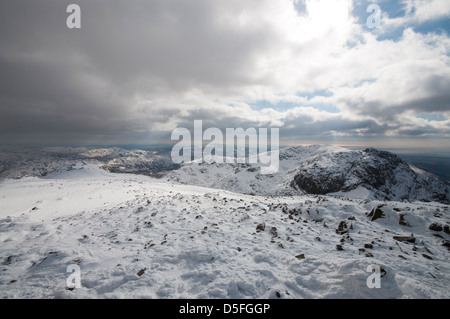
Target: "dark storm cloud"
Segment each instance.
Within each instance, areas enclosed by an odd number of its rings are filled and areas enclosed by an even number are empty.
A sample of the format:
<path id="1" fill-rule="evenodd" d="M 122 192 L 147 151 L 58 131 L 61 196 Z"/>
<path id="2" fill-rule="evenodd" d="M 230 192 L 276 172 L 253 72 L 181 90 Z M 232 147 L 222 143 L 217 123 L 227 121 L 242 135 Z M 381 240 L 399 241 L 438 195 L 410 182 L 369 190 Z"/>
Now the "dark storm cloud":
<path id="1" fill-rule="evenodd" d="M 428 113 L 435 113 L 450 112 L 450 91 L 447 89 L 437 92 L 434 87 L 434 95 L 422 98 L 418 98 L 397 104 L 384 103 L 381 101 L 367 101 L 363 98 L 358 98 L 340 99 L 339 103 L 345 105 L 359 115 L 368 116 L 375 118 L 385 123 L 398 123 L 398 119 L 404 116 L 404 112 L 414 112 L 415 114 Z"/>
<path id="2" fill-rule="evenodd" d="M 58 132 L 62 134 L 76 132 L 95 133 L 145 129 L 148 124 L 136 122 L 139 115 L 132 105 L 135 95 L 144 94 L 148 96 L 165 94 L 169 96 L 180 95 L 195 87 L 207 86 L 211 90 L 226 90 L 232 86 L 249 84 L 254 80 L 248 70 L 252 63 L 252 55 L 268 48 L 271 36 L 261 29 L 244 32 L 222 27 L 216 19 L 222 12 L 218 2 L 205 0 L 189 1 L 77 1 L 81 8 L 82 28 L 71 30 L 66 27 L 66 8 L 72 1 L 18 1 L 2 1 L 0 13 L 0 67 L 2 71 L 0 75 L 0 133 L 15 132 Z M 155 117 L 165 116 L 164 110 L 155 110 Z"/>
<path id="3" fill-rule="evenodd" d="M 72 36 L 77 31 L 66 28 L 66 2 L 42 1 L 10 1 L 2 3 L 0 13 L 0 35 L 2 46 L 0 53 L 0 87 L 1 133 L 13 132 L 28 133 L 57 132 L 61 134 L 77 132 L 89 133 L 110 130 L 116 124 L 114 120 L 122 115 L 120 100 L 114 97 L 114 91 L 102 91 L 103 80 L 90 73 L 89 67 L 83 59 L 83 51 L 70 41 Z"/>
<path id="4" fill-rule="evenodd" d="M 290 137 L 294 136 L 300 138 L 303 136 L 306 137 L 323 136 L 321 137 L 331 136 L 338 134 L 343 134 L 347 136 L 356 136 L 360 134 L 369 136 L 383 134 L 390 128 L 386 125 L 379 125 L 375 120 L 356 120 L 344 118 L 341 115 L 326 119 L 314 121 L 306 115 L 293 118 L 286 123 L 288 128 L 284 128 L 284 133 Z"/>
<path id="5" fill-rule="evenodd" d="M 378 97 L 369 99 L 359 94 L 343 97 L 337 100 L 339 104 L 343 105 L 356 114 L 363 116 L 368 116 L 378 120 L 381 123 L 385 123 L 391 130 L 393 125 L 399 127 L 406 114 L 414 114 L 419 115 L 425 113 L 443 114 L 450 111 L 450 75 L 419 74 L 411 73 L 409 81 L 417 83 L 416 88 L 410 84 L 410 98 L 404 94 L 400 96 L 404 101 L 396 102 L 399 96 L 394 96 L 387 98 L 381 92 Z M 445 133 L 445 130 L 433 128 L 431 125 L 425 129 L 418 127 L 413 128 L 407 127 L 398 131 L 398 134 L 415 136 L 423 134 L 440 133 Z M 394 86 L 398 83 L 391 83 Z"/>
<path id="6" fill-rule="evenodd" d="M 357 60 L 367 61 L 365 56 L 373 48 L 380 51 L 379 67 L 384 69 L 386 47 L 377 45 L 377 41 L 367 41 L 368 50 L 347 46 L 347 39 L 358 26 L 353 25 L 351 19 L 331 21 L 329 30 L 342 29 L 337 33 L 323 32 L 313 23 L 310 30 L 305 14 L 297 16 L 292 1 L 248 0 L 197 0 L 187 1 L 165 0 L 97 0 L 93 1 L 83 0 L 13 0 L 0 2 L 0 142 L 48 140 L 55 141 L 95 141 L 116 142 L 122 137 L 128 142 L 155 136 L 159 138 L 176 127 L 192 127 L 194 120 L 204 120 L 204 127 L 256 127 L 279 126 L 282 133 L 291 137 L 340 135 L 363 136 L 382 135 L 394 131 L 408 134 L 446 132 L 446 128 L 414 126 L 410 123 L 402 128 L 399 118 L 408 111 L 428 113 L 449 111 L 450 76 L 444 72 L 437 74 L 434 67 L 419 69 L 409 76 L 419 78 L 422 95 L 413 96 L 414 90 L 407 91 L 401 103 L 389 102 L 383 89 L 391 84 L 385 80 L 374 95 L 381 98 L 367 98 L 362 92 L 339 94 L 351 83 L 357 82 L 363 72 Z M 251 109 L 248 102 L 280 97 L 295 107 L 297 94 L 308 88 L 315 92 L 326 90 L 332 85 L 335 96 L 324 97 L 334 106 L 346 105 L 339 114 L 324 113 L 318 109 L 297 110 L 293 107 L 283 111 Z M 81 6 L 81 29 L 66 28 L 67 6 L 74 2 Z M 325 20 L 316 7 L 311 21 L 322 25 L 335 17 L 325 10 L 328 4 L 323 1 Z M 435 52 L 419 46 L 421 56 L 433 61 Z M 337 8 L 342 4 L 345 13 L 350 1 L 332 2 Z M 410 65 L 414 64 L 415 50 L 411 49 Z M 446 58 L 439 52 L 444 68 Z M 305 6 L 318 3 L 305 0 Z M 408 66 L 399 71 L 409 74 Z M 373 86 L 379 84 L 374 74 Z M 303 102 L 298 107 L 311 107 Z M 311 36 L 302 42 L 306 34 Z M 400 41 L 391 46 L 401 45 Z"/>
<path id="7" fill-rule="evenodd" d="M 404 111 L 410 110 L 416 110 L 419 112 L 446 112 L 450 111 L 450 74 L 447 77 L 435 75 L 432 75 L 424 84 L 424 89 L 428 94 L 429 96 L 422 98 L 418 98 L 413 101 L 408 102 L 400 106 Z"/>

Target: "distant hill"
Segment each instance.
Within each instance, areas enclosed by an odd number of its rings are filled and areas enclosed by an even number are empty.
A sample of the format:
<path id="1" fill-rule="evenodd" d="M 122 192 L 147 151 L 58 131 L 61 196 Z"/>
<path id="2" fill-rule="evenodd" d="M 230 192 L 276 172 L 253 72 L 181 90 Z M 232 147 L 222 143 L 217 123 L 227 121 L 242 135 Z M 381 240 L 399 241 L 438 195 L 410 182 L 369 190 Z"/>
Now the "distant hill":
<path id="1" fill-rule="evenodd" d="M 326 145 L 315 145 L 281 149 L 280 154 L 280 166 L 278 174 L 268 175 L 260 175 L 260 164 L 219 164 L 215 163 L 211 164 L 194 162 L 183 165 L 180 169 L 168 173 L 167 178 L 172 181 L 177 181 L 184 184 L 190 184 L 225 189 L 248 194 L 266 195 L 331 194 L 352 197 L 385 200 L 406 200 L 435 201 L 445 203 L 450 203 L 450 190 L 447 184 L 435 176 L 419 170 L 413 167 L 393 153 L 370 148 L 362 150 L 351 150 L 344 148 Z"/>
<path id="2" fill-rule="evenodd" d="M 313 145 L 281 149 L 279 153 L 280 163 L 278 172 L 270 175 L 261 174 L 261 164 L 237 163 L 208 163 L 195 161 L 179 165 L 173 163 L 167 151 L 124 149 L 116 147 L 94 148 L 83 147 L 73 148 L 40 148 L 36 147 L 22 148 L 4 148 L 0 150 L 0 178 L 20 178 L 24 176 L 45 176 L 61 169 L 70 169 L 79 162 L 93 164 L 107 171 L 117 173 L 131 173 L 151 176 L 178 183 L 228 190 L 242 194 L 275 196 L 311 194 L 318 195 L 339 195 L 352 198 L 361 198 L 399 201 L 410 200 L 450 203 L 450 186 L 434 175 L 414 167 L 393 153 L 372 148 L 361 150 L 352 150 L 345 148 L 326 145 Z"/>

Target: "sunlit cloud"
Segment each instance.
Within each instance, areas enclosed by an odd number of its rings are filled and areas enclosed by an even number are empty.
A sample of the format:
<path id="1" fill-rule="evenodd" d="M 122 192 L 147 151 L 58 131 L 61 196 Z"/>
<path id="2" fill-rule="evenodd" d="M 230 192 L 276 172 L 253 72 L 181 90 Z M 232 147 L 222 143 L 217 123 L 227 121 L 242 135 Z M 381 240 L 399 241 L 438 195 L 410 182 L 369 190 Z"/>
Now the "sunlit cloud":
<path id="1" fill-rule="evenodd" d="M 434 137 L 442 140 L 450 135 L 450 39 L 447 33 L 437 29 L 430 32 L 418 32 L 415 27 L 425 22 L 440 21 L 449 15 L 449 1 L 432 0 L 400 1 L 394 5 L 389 1 L 337 0 L 269 0 L 229 1 L 197 0 L 188 3 L 174 0 L 121 2 L 117 1 L 78 1 L 84 15 L 82 28 L 75 32 L 64 27 L 66 0 L 58 3 L 19 0 L 6 4 L 0 13 L 0 63 L 3 71 L 0 77 L 0 141 L 48 139 L 64 142 L 73 140 L 115 142 L 122 136 L 124 143 L 134 143 L 136 138 L 165 139 L 175 127 L 192 125 L 194 120 L 203 120 L 205 125 L 217 127 L 280 127 L 281 138 L 296 143 L 314 140 L 361 140 L 361 144 L 369 143 L 368 137 L 377 139 Z M 365 10 L 369 3 L 378 3 L 382 11 L 381 28 L 369 29 L 365 23 L 370 13 Z"/>

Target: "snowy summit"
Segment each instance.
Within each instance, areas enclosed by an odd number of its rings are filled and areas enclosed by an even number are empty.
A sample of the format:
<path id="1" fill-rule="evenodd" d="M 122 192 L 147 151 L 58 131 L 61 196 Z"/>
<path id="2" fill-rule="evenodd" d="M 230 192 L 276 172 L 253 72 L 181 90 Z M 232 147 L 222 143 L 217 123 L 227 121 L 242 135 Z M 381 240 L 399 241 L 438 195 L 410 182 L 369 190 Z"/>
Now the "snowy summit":
<path id="1" fill-rule="evenodd" d="M 111 173 L 101 168 L 105 164 L 95 157 L 96 164 L 78 160 L 71 155 L 76 162 L 44 175 L 2 179 L 0 183 L 0 297 L 5 298 L 379 298 L 449 298 L 449 205 L 431 200 L 440 194 L 434 187 L 438 181 L 416 173 L 394 155 L 374 150 L 353 151 L 327 146 L 310 146 L 283 150 L 280 155 L 282 171 L 277 175 L 260 178 L 257 168 L 241 164 L 228 164 L 220 169 L 214 164 L 189 163 L 176 170 L 170 170 L 161 178 L 125 173 Z M 374 264 L 381 267 L 381 289 L 370 289 L 367 285 L 367 267 Z M 81 288 L 67 287 L 69 265 L 80 266 Z M 361 178 L 361 172 L 380 170 L 379 174 L 389 175 L 384 184 Z M 312 194 L 312 183 L 318 180 L 331 181 L 327 187 Z M 388 187 L 395 187 L 395 194 L 411 194 L 411 198 L 389 199 Z M 111 152 L 88 152 L 91 159 L 97 154 L 109 163 Z M 166 180 L 182 180 L 186 185 Z M 201 180 L 211 183 L 196 186 Z M 304 185 L 310 186 L 308 195 Z M 278 195 L 267 195 L 275 190 Z"/>

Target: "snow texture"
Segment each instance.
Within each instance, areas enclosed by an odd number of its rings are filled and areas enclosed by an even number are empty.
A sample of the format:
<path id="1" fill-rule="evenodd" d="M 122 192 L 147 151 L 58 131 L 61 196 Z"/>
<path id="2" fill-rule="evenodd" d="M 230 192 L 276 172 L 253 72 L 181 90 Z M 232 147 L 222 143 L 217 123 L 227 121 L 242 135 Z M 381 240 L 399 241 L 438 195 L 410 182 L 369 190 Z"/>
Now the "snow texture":
<path id="1" fill-rule="evenodd" d="M 142 175 L 110 173 L 89 162 L 76 162 L 42 176 L 3 179 L 0 184 L 0 298 L 449 298 L 449 206 L 435 202 L 376 200 L 377 193 L 362 185 L 349 191 L 365 200 L 341 195 L 290 195 L 268 196 L 263 193 L 287 186 L 309 165 L 315 165 L 305 157 L 304 166 L 299 165 L 299 148 L 281 152 L 284 164 L 278 177 L 254 180 L 233 170 L 246 170 L 245 166 L 227 167 L 198 165 L 198 169 L 206 168 L 208 178 L 198 175 L 196 164 L 184 166 L 178 173 L 199 184 L 204 181 L 208 187 L 185 185 Z M 317 157 L 323 151 L 316 174 L 336 164 L 334 153 L 348 160 L 356 156 L 369 156 L 373 151 L 357 153 L 331 148 L 306 149 Z M 367 267 L 374 263 L 382 268 L 381 289 L 368 289 L 366 282 L 368 276 Z M 67 267 L 73 264 L 79 265 L 81 272 L 81 288 L 68 288 L 66 281 L 69 275 Z M 253 183 L 251 191 L 262 191 L 259 196 L 241 193 L 251 189 L 242 183 Z M 229 173 L 227 180 L 219 178 Z"/>

